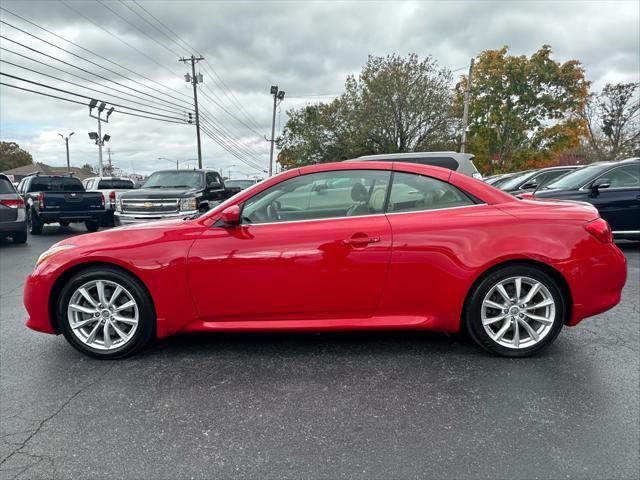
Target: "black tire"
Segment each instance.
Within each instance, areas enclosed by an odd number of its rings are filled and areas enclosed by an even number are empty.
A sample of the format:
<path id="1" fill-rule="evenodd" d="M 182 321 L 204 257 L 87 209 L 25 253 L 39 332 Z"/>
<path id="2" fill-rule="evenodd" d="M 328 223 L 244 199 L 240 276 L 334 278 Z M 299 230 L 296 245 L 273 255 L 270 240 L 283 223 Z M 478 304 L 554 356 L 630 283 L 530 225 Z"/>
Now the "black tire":
<path id="1" fill-rule="evenodd" d="M 60 226 L 64 227 L 68 227 L 70 224 L 70 222 L 66 221 L 61 221 L 59 222 Z"/>
<path id="2" fill-rule="evenodd" d="M 542 270 L 533 266 L 524 264 L 512 264 L 497 269 L 484 277 L 470 291 L 463 318 L 464 326 L 470 337 L 479 345 L 486 350 L 494 354 L 507 357 L 527 357 L 539 352 L 553 342 L 560 332 L 565 322 L 566 300 L 556 281 L 552 277 Z M 555 316 L 548 333 L 535 344 L 525 348 L 514 349 L 499 344 L 490 337 L 482 324 L 481 312 L 484 299 L 490 289 L 500 281 L 517 276 L 528 277 L 541 283 L 549 291 L 555 303 Z"/>
<path id="3" fill-rule="evenodd" d="M 26 228 L 25 230 L 18 232 L 14 232 L 11 236 L 13 243 L 18 244 L 25 244 L 27 240 L 27 233 Z"/>
<path id="4" fill-rule="evenodd" d="M 133 355 L 145 347 L 155 338 L 156 326 L 156 318 L 152 301 L 146 290 L 134 276 L 119 269 L 106 266 L 102 267 L 93 267 L 82 271 L 73 276 L 65 285 L 59 296 L 59 300 L 56 306 L 56 318 L 59 329 L 70 344 L 80 352 L 92 357 L 102 359 L 120 359 Z M 73 294 L 77 288 L 93 280 L 109 280 L 124 286 L 133 296 L 138 306 L 139 312 L 139 320 L 137 329 L 133 336 L 126 344 L 118 348 L 107 351 L 93 348 L 83 343 L 73 333 L 66 314 L 69 303 Z"/>
<path id="5" fill-rule="evenodd" d="M 44 223 L 40 220 L 35 211 L 31 209 L 28 213 L 27 217 L 29 229 L 29 233 L 33 235 L 38 235 L 42 234 Z"/>
<path id="6" fill-rule="evenodd" d="M 87 220 L 83 223 L 85 223 L 86 230 L 90 232 L 97 232 L 100 226 L 99 222 L 92 220 Z"/>

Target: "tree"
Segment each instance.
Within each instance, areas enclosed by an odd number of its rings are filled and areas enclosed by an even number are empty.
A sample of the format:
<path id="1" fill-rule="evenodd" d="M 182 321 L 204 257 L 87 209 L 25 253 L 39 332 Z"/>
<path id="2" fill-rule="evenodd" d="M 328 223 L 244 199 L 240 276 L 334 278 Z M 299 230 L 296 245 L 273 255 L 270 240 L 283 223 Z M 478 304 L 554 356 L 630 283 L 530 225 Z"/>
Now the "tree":
<path id="1" fill-rule="evenodd" d="M 369 57 L 358 78 L 349 75 L 345 84 L 345 93 L 330 103 L 322 103 L 287 112 L 289 117 L 282 136 L 277 140 L 283 164 L 288 167 L 346 159 L 368 154 L 405 152 L 454 146 L 456 120 L 451 116 L 452 94 L 450 87 L 451 73 L 445 69 L 440 69 L 434 59 L 430 56 L 421 62 L 414 53 L 405 58 L 394 54 L 384 57 Z"/>
<path id="2" fill-rule="evenodd" d="M 19 147 L 18 143 L 10 142 L 0 141 L 0 172 L 23 166 L 28 165 L 33 163 L 33 159 L 31 154 Z"/>
<path id="3" fill-rule="evenodd" d="M 96 174 L 96 173 L 93 166 L 91 164 L 87 163 L 85 163 L 81 168 L 92 174 Z"/>
<path id="4" fill-rule="evenodd" d="M 632 156 L 640 156 L 640 104 L 635 92 L 640 88 L 640 83 L 627 83 L 625 84 L 607 84 L 600 93 L 589 95 L 587 105 L 584 111 L 583 116 L 588 128 L 588 149 L 591 159 L 596 161 L 621 159 Z"/>
<path id="5" fill-rule="evenodd" d="M 476 155 L 476 165 L 485 173 L 516 170 L 531 166 L 542 166 L 551 162 L 556 154 L 577 147 L 582 136 L 586 135 L 586 125 L 581 115 L 585 107 L 589 84 L 585 77 L 581 63 L 575 60 L 560 63 L 551 59 L 551 46 L 545 45 L 530 57 L 508 55 L 508 47 L 482 52 L 475 63 L 472 82 L 467 139 L 469 150 Z M 457 88 L 456 104 L 458 115 L 462 110 L 463 95 L 467 84 L 467 78 L 463 76 Z"/>

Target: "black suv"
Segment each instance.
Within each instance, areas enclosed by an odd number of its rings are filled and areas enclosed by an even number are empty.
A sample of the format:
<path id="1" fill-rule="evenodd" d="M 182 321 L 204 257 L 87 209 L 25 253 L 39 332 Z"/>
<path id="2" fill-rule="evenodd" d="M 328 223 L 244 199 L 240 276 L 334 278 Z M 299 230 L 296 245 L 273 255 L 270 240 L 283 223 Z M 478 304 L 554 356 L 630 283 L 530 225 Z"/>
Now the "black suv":
<path id="1" fill-rule="evenodd" d="M 217 170 L 195 169 L 193 170 L 167 170 L 154 172 L 146 181 L 140 189 L 122 193 L 117 203 L 115 216 L 116 224 L 121 225 L 133 224 L 153 220 L 176 218 L 182 218 L 204 212 L 238 192 L 240 188 L 226 188 L 223 180 Z"/>

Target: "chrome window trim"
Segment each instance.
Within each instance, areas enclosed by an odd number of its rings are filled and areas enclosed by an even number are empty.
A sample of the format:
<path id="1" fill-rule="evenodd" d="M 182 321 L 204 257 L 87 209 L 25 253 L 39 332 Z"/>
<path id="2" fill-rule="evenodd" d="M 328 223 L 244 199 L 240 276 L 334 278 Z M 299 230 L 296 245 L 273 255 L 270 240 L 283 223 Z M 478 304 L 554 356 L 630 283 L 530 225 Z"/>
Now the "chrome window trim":
<path id="1" fill-rule="evenodd" d="M 328 220 L 342 220 L 353 219 L 391 215 L 397 215 L 427 213 L 449 210 L 466 208 L 484 206 L 489 205 L 486 203 L 477 203 L 479 204 L 466 205 L 454 207 L 449 207 L 425 210 L 417 210 L 401 212 L 393 212 L 370 214 L 364 215 L 350 216 L 330 217 L 313 219 L 295 220 L 291 220 L 279 222 L 249 223 L 241 223 L 240 226 L 251 227 L 266 225 L 278 225 L 294 223 L 312 222 L 316 222 Z"/>
<path id="2" fill-rule="evenodd" d="M 640 234 L 640 230 L 616 230 L 618 231 L 613 231 L 611 232 L 615 235 L 618 234 L 629 233 L 636 234 Z"/>

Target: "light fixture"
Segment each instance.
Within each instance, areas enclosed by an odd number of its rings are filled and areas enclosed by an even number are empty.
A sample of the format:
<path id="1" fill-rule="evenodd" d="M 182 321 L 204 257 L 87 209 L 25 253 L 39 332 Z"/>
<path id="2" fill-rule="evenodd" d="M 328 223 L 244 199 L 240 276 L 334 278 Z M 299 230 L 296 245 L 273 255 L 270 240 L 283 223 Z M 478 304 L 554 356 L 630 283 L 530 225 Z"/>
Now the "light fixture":
<path id="1" fill-rule="evenodd" d="M 270 92 L 272 95 L 276 95 L 278 92 L 278 86 L 271 86 L 270 91 Z"/>
<path id="2" fill-rule="evenodd" d="M 96 107 L 97 103 L 97 100 L 93 99 L 92 99 L 89 104 L 89 106 L 90 110 Z"/>
<path id="3" fill-rule="evenodd" d="M 97 133 L 95 132 L 89 132 L 88 134 L 90 139 L 95 140 L 97 140 L 99 138 Z"/>
<path id="4" fill-rule="evenodd" d="M 105 143 L 103 142 L 108 142 L 110 139 L 111 138 L 110 135 L 106 134 L 103 137 L 103 138 L 102 142 Z"/>
<path id="5" fill-rule="evenodd" d="M 70 137 L 76 132 L 72 132 L 69 134 L 69 138 Z"/>
<path id="6" fill-rule="evenodd" d="M 277 97 L 279 100 L 283 100 L 285 95 L 285 91 L 279 91 L 277 95 Z"/>
<path id="7" fill-rule="evenodd" d="M 113 113 L 114 109 L 114 107 L 112 107 L 107 111 L 106 118 L 110 118 L 108 117 Z"/>
<path id="8" fill-rule="evenodd" d="M 101 113 L 106 107 L 106 103 L 104 102 L 102 102 L 98 108 L 98 112 Z"/>

